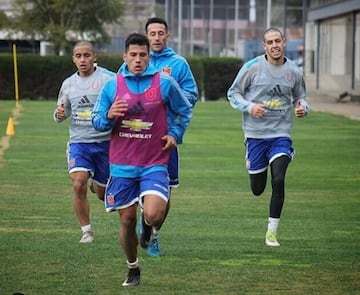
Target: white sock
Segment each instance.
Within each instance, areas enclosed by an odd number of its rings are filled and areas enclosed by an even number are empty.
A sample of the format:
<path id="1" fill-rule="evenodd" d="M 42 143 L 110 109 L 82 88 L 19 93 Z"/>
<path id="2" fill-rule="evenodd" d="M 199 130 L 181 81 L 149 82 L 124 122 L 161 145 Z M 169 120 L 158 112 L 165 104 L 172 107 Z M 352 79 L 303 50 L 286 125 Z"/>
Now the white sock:
<path id="1" fill-rule="evenodd" d="M 158 238 L 158 229 L 157 231 L 154 227 L 153 229 L 153 238 L 156 238 L 154 239 Z"/>
<path id="2" fill-rule="evenodd" d="M 127 261 L 127 265 L 129 269 L 133 269 L 138 267 L 139 262 L 138 257 L 135 262 L 129 262 L 127 259 L 126 263 Z"/>
<path id="3" fill-rule="evenodd" d="M 278 226 L 279 226 L 280 218 L 275 218 L 269 217 L 268 222 L 268 229 L 266 230 L 273 232 L 277 232 Z"/>
<path id="4" fill-rule="evenodd" d="M 81 226 L 82 232 L 84 233 L 90 231 L 91 231 L 91 224 L 86 224 L 88 225 Z"/>

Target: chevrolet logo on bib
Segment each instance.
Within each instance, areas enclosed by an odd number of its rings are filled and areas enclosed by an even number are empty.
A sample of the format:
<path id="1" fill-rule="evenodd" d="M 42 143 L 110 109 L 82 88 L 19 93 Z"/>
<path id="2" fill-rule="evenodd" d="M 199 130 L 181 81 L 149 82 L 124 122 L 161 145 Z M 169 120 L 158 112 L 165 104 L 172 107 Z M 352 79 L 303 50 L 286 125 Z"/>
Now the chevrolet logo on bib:
<path id="1" fill-rule="evenodd" d="M 153 123 L 149 122 L 144 122 L 140 119 L 134 119 L 130 120 L 123 120 L 122 123 L 121 127 L 130 129 L 131 130 L 135 131 L 150 130 L 151 126 L 152 128 Z"/>

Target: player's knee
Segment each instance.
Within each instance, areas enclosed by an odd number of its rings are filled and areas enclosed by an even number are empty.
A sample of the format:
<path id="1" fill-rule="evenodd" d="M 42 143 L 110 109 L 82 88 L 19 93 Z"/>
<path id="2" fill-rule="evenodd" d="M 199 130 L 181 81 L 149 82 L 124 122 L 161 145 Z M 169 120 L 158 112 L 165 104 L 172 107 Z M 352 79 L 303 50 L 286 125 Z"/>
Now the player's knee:
<path id="1" fill-rule="evenodd" d="M 131 228 L 131 227 L 135 228 L 136 226 L 137 221 L 136 216 L 135 214 L 135 216 L 129 215 L 125 215 L 127 216 L 122 216 L 121 219 L 121 225 L 125 228 Z"/>
<path id="2" fill-rule="evenodd" d="M 146 220 L 148 224 L 156 228 L 160 228 L 163 222 L 164 218 L 164 214 L 160 213 L 162 212 L 158 212 L 152 211 L 147 214 L 146 215 L 144 211 L 144 215 L 145 219 Z"/>
<path id="3" fill-rule="evenodd" d="M 79 180 L 75 180 L 74 182 L 73 180 L 73 189 L 76 194 L 80 194 L 80 195 L 84 194 L 84 193 L 86 190 L 86 185 L 87 183 L 83 181 Z"/>
<path id="4" fill-rule="evenodd" d="M 252 193 L 256 196 L 258 196 L 262 194 L 264 192 L 265 188 L 266 184 L 265 186 L 262 182 L 261 184 L 256 183 L 252 183 L 251 186 Z"/>
<path id="5" fill-rule="evenodd" d="M 256 196 L 257 196 L 261 195 L 264 191 L 266 187 L 267 179 L 267 171 L 264 171 L 258 174 L 250 174 L 250 184 L 252 193 Z"/>
<path id="6" fill-rule="evenodd" d="M 260 196 L 261 195 L 263 191 L 253 191 L 255 190 L 252 191 L 255 196 Z"/>
<path id="7" fill-rule="evenodd" d="M 147 223 L 151 225 L 151 226 L 158 227 L 159 223 L 160 223 L 160 219 L 158 215 L 156 214 L 145 215 L 145 221 L 146 219 Z"/>
<path id="8" fill-rule="evenodd" d="M 272 178 L 272 185 L 274 189 L 279 189 L 283 188 L 285 183 L 284 178 L 285 177 L 280 176 L 276 176 Z"/>

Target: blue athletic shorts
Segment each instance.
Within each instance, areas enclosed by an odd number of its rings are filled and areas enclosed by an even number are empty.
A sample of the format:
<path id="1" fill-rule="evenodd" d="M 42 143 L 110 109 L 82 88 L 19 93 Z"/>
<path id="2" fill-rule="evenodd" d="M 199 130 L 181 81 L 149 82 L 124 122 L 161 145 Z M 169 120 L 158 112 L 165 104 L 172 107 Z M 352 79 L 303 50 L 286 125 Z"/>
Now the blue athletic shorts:
<path id="1" fill-rule="evenodd" d="M 69 173 L 80 171 L 87 171 L 92 179 L 98 184 L 104 186 L 106 185 L 109 175 L 109 141 L 103 141 L 105 142 L 89 143 L 69 143 L 67 148 L 68 168 Z"/>
<path id="2" fill-rule="evenodd" d="M 283 155 L 287 156 L 292 160 L 295 154 L 295 152 L 292 146 L 292 140 L 287 137 L 277 137 L 279 138 L 257 139 L 251 138 L 247 138 L 245 142 L 246 150 L 245 161 L 246 159 L 246 167 L 248 170 L 249 174 L 255 174 L 260 173 L 266 170 L 269 164 L 275 159 Z"/>
<path id="3" fill-rule="evenodd" d="M 168 167 L 168 172 L 170 180 L 170 187 L 174 188 L 179 186 L 179 157 L 178 148 L 175 148 L 171 150 L 169 158 Z"/>
<path id="4" fill-rule="evenodd" d="M 135 178 L 110 177 L 105 192 L 105 208 L 107 212 L 123 209 L 131 206 L 137 202 L 142 206 L 142 197 L 149 194 L 158 196 L 167 202 L 169 197 L 169 180 L 167 171 L 157 171 Z"/>

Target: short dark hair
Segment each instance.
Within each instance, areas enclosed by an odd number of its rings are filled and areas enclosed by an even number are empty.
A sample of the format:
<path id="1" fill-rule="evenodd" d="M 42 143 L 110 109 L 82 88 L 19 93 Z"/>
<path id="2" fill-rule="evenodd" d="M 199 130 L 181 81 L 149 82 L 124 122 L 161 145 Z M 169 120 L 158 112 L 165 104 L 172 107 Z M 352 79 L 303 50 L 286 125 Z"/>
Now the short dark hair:
<path id="1" fill-rule="evenodd" d="M 157 23 L 162 24 L 165 26 L 166 32 L 168 31 L 168 27 L 167 23 L 164 19 L 157 17 L 151 17 L 153 18 L 148 18 L 148 19 L 145 25 L 145 32 L 147 32 L 148 26 L 151 24 Z"/>
<path id="2" fill-rule="evenodd" d="M 284 39 L 284 36 L 281 30 L 275 27 L 268 27 L 270 28 L 266 29 L 263 35 L 263 40 L 265 43 L 265 35 L 270 32 L 276 32 L 280 33 L 282 39 Z"/>
<path id="3" fill-rule="evenodd" d="M 133 33 L 127 36 L 125 43 L 125 52 L 127 52 L 129 48 L 130 45 L 136 45 L 143 46 L 143 45 L 147 46 L 148 52 L 150 49 L 150 45 L 148 40 L 146 36 L 142 34 L 137 33 Z"/>
<path id="4" fill-rule="evenodd" d="M 94 53 L 95 53 L 95 49 L 93 44 L 91 42 L 87 41 L 80 41 L 76 43 L 73 47 L 73 52 L 74 52 L 76 48 L 81 46 L 85 46 L 89 47 L 90 50 Z"/>

